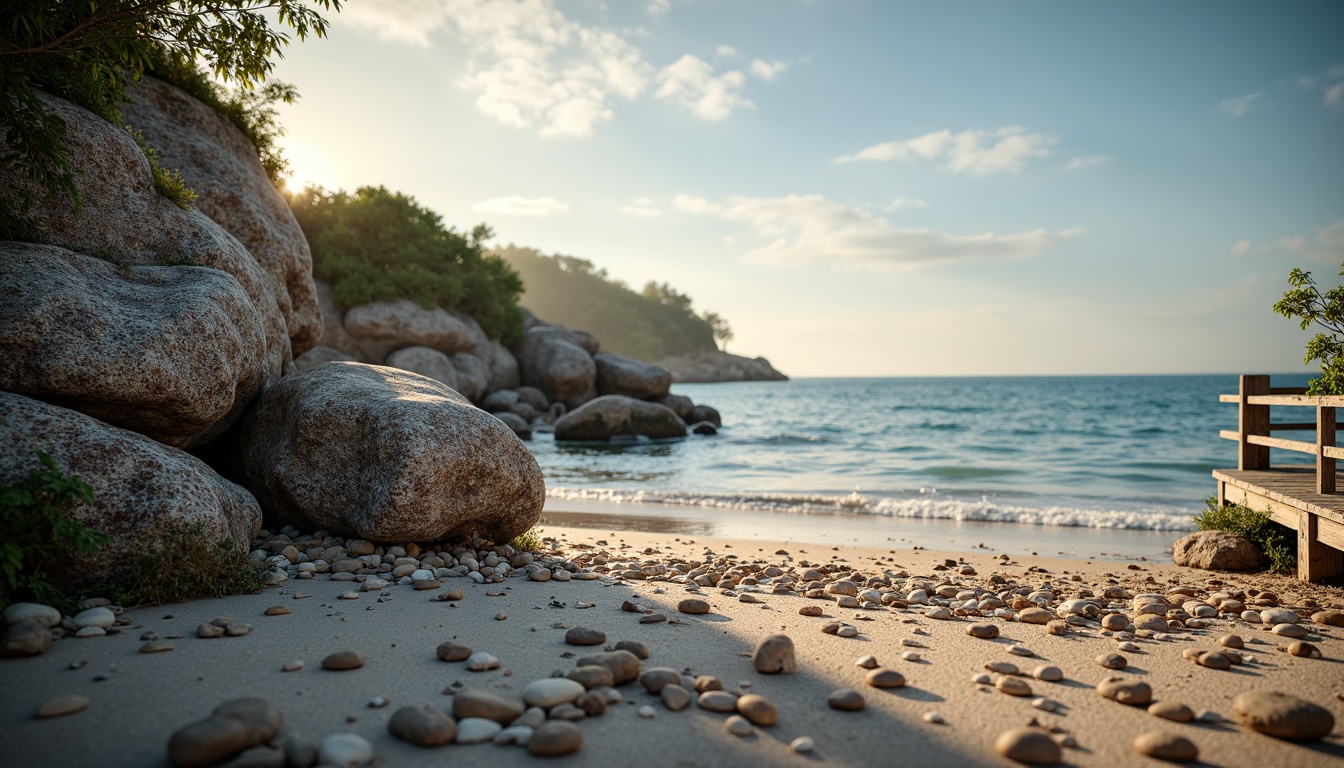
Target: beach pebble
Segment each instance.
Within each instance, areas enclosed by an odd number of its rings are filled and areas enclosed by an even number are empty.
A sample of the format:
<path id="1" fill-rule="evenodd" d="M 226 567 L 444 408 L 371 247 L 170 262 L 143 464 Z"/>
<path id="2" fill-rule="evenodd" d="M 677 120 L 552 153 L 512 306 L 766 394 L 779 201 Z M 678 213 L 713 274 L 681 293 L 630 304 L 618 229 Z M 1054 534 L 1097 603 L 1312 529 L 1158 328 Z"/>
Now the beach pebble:
<path id="1" fill-rule="evenodd" d="M 1219 642 L 1220 645 L 1227 648 L 1238 649 L 1243 648 L 1245 644 L 1243 640 L 1240 636 L 1233 634 L 1230 634 L 1220 637 Z"/>
<path id="2" fill-rule="evenodd" d="M 1128 617 L 1121 614 L 1107 614 L 1101 618 L 1101 624 L 1103 629 L 1114 632 L 1118 632 L 1126 630 L 1130 623 Z"/>
<path id="3" fill-rule="evenodd" d="M 284 664 L 281 669 L 282 672 L 293 672 L 302 670 L 305 666 L 303 661 L 297 660 Z"/>
<path id="4" fill-rule="evenodd" d="M 1323 738 L 1330 733 L 1334 726 L 1334 717 L 1329 710 L 1300 698 L 1287 694 L 1263 690 L 1253 690 L 1239 694 L 1233 701 L 1233 713 L 1237 722 L 1260 733 L 1282 739 L 1296 741 L 1315 741 Z"/>
<path id="5" fill-rule="evenodd" d="M 685 709 L 691 702 L 693 698 L 692 694 L 686 689 L 680 685 L 667 685 L 660 690 L 659 695 L 665 707 L 672 711 L 679 711 Z"/>
<path id="6" fill-rule="evenodd" d="M 1283 623 L 1278 623 L 1270 630 L 1273 634 L 1285 637 L 1299 639 L 1307 637 L 1309 632 L 1305 627 L 1297 624 Z"/>
<path id="7" fill-rule="evenodd" d="M 1261 611 L 1259 615 L 1260 623 L 1272 626 L 1282 624 L 1297 624 L 1300 620 L 1300 616 L 1295 612 L 1287 609 L 1279 608 L 1270 608 Z"/>
<path id="8" fill-rule="evenodd" d="M 212 716 L 184 726 L 173 733 L 169 739 L 168 752 L 170 762 L 176 766 L 212 766 L 232 757 L 254 744 L 252 731 L 242 721 L 230 717 Z"/>
<path id="9" fill-rule="evenodd" d="M 1185 737 L 1163 731 L 1148 731 L 1135 738 L 1132 743 L 1132 748 L 1139 753 L 1152 758 L 1174 762 L 1193 762 L 1197 760 L 1199 751 L 1195 744 Z"/>
<path id="10" fill-rule="evenodd" d="M 149 641 L 140 646 L 139 653 L 148 654 L 166 652 L 174 650 L 174 646 L 170 643 L 165 641 Z"/>
<path id="11" fill-rule="evenodd" d="M 323 660 L 322 665 L 324 669 L 337 671 L 352 670 L 361 668 L 365 662 L 363 657 L 358 653 L 354 651 L 341 651 L 329 655 Z"/>
<path id="12" fill-rule="evenodd" d="M 243 723 L 248 729 L 250 736 L 249 746 L 270 741 L 278 735 L 283 725 L 284 720 L 282 711 L 266 699 L 257 697 L 247 697 L 228 701 L 221 704 L 212 712 L 212 716 L 231 718 Z"/>
<path id="13" fill-rule="evenodd" d="M 599 666 L 587 665 L 573 668 L 566 673 L 566 677 L 582 685 L 589 690 L 596 688 L 609 687 L 614 684 L 614 678 L 610 670 Z"/>
<path id="14" fill-rule="evenodd" d="M 725 730 L 732 735 L 741 736 L 746 736 L 753 733 L 753 727 L 747 719 L 739 715 L 731 715 L 725 722 Z"/>
<path id="15" fill-rule="evenodd" d="M 1119 643 L 1117 647 L 1119 651 L 1132 653 L 1141 651 L 1139 646 L 1132 642 L 1126 641 Z"/>
<path id="16" fill-rule="evenodd" d="M 707 691 L 700 694 L 697 700 L 698 707 L 709 711 L 725 713 L 735 712 L 737 708 L 737 696 L 724 691 Z"/>
<path id="17" fill-rule="evenodd" d="M 1230 668 L 1232 663 L 1229 657 L 1219 652 L 1210 651 L 1198 654 L 1195 658 L 1197 664 L 1204 667 L 1217 670 L 1226 670 Z"/>
<path id="18" fill-rule="evenodd" d="M 790 744 L 790 750 L 794 753 L 803 754 L 812 752 L 815 748 L 815 742 L 811 737 L 801 736 L 794 739 Z"/>
<path id="19" fill-rule="evenodd" d="M 399 708 L 388 721 L 388 731 L 395 737 L 423 747 L 438 746 L 452 742 L 456 736 L 457 726 L 454 720 L 445 714 L 427 706 L 408 706 Z"/>
<path id="20" fill-rule="evenodd" d="M 107 631 L 101 627 L 93 626 L 88 626 L 78 629 L 73 635 L 78 638 L 101 637 L 106 635 Z"/>
<path id="21" fill-rule="evenodd" d="M 1142 630 L 1152 632 L 1165 632 L 1170 628 L 1165 616 L 1148 614 L 1138 617 L 1134 622 L 1135 630 Z"/>
<path id="22" fill-rule="evenodd" d="M 1191 708 L 1183 704 L 1172 701 L 1160 701 L 1152 704 L 1147 708 L 1148 713 L 1153 716 L 1176 722 L 1188 722 L 1194 719 L 1195 714 Z"/>
<path id="23" fill-rule="evenodd" d="M 637 714 L 643 718 L 653 718 L 657 716 L 657 711 L 652 706 L 644 705 L 637 708 Z"/>
<path id="24" fill-rule="evenodd" d="M 1007 649 L 1010 654 L 1026 657 L 1031 657 L 1035 655 L 1031 649 L 1018 645 L 1012 645 Z"/>
<path id="25" fill-rule="evenodd" d="M 1035 708 L 1048 712 L 1053 712 L 1057 710 L 1058 704 L 1050 699 L 1042 697 L 1038 697 L 1031 700 L 1031 705 Z"/>
<path id="26" fill-rule="evenodd" d="M 657 694 L 667 685 L 679 685 L 681 681 L 681 673 L 674 669 L 663 667 L 652 667 L 642 672 L 639 677 L 639 683 L 650 693 Z"/>
<path id="27" fill-rule="evenodd" d="M 1105 668 L 1113 670 L 1123 670 L 1128 664 L 1127 659 L 1123 656 L 1117 653 L 1108 653 L 1097 656 L 1095 660 L 1097 664 Z"/>
<path id="28" fill-rule="evenodd" d="M 987 639 L 997 638 L 999 635 L 999 630 L 996 625 L 988 623 L 972 623 L 966 629 L 966 634 L 976 638 Z"/>
<path id="29" fill-rule="evenodd" d="M 1003 693 L 1014 696 L 1022 697 L 1031 696 L 1032 692 L 1030 685 L 1020 678 L 1011 676 L 1004 676 L 997 679 L 994 684 L 996 689 Z"/>
<path id="30" fill-rule="evenodd" d="M 747 694 L 737 699 L 737 712 L 756 725 L 766 727 L 775 725 L 778 721 L 778 710 L 775 704 L 764 697 L 757 694 Z"/>
<path id="31" fill-rule="evenodd" d="M 472 656 L 473 652 L 472 648 L 463 644 L 449 641 L 440 644 L 436 649 L 436 655 L 442 660 L 448 662 L 454 662 L 466 660 Z"/>
<path id="32" fill-rule="evenodd" d="M 622 640 L 614 644 L 613 650 L 622 650 L 630 652 L 639 660 L 644 660 L 650 658 L 650 652 L 647 646 L 642 642 L 627 640 Z"/>
<path id="33" fill-rule="evenodd" d="M 860 693 L 852 689 L 844 688 L 833 691 L 828 695 L 827 702 L 831 708 L 843 711 L 858 711 L 864 709 L 866 702 Z"/>
<path id="34" fill-rule="evenodd" d="M 484 651 L 478 651 L 471 654 L 467 661 L 467 668 L 472 671 L 487 671 L 495 669 L 500 666 L 500 662 L 498 658 Z"/>
<path id="35" fill-rule="evenodd" d="M 606 634 L 600 630 L 584 627 L 575 627 L 568 630 L 565 635 L 565 642 L 570 645 L 579 646 L 589 646 L 600 645 L 606 642 Z"/>
<path id="36" fill-rule="evenodd" d="M 1018 620 L 1023 623 L 1039 625 L 1045 625 L 1055 618 L 1051 612 L 1039 607 L 1030 607 L 1024 609 L 1017 614 Z"/>
<path id="37" fill-rule="evenodd" d="M 874 656 L 870 655 L 866 655 L 856 660 L 855 665 L 865 669 L 875 669 L 880 665 Z"/>
<path id="38" fill-rule="evenodd" d="M 264 613 L 267 616 L 275 616 L 288 615 L 293 611 L 290 607 L 282 605 L 274 605 L 266 609 Z"/>
<path id="39" fill-rule="evenodd" d="M 528 683 L 522 690 L 521 695 L 526 704 L 547 709 L 566 703 L 571 703 L 580 696 L 584 694 L 586 690 L 582 684 L 566 678 L 545 678 Z"/>
<path id="40" fill-rule="evenodd" d="M 1096 691 L 1101 696 L 1125 704 L 1136 706 L 1148 705 L 1152 699 L 1152 689 L 1147 683 L 1123 677 L 1113 676 L 1104 679 L 1096 685 Z"/>
<path id="41" fill-rule="evenodd" d="M 907 651 L 902 653 L 901 658 L 906 661 L 913 662 L 917 662 L 921 660 L 921 657 L 919 653 L 912 651 Z"/>
<path id="42" fill-rule="evenodd" d="M 113 625 L 116 619 L 115 614 L 106 607 L 94 607 L 80 612 L 73 617 L 74 624 L 78 628 L 97 627 L 105 630 Z"/>
<path id="43" fill-rule="evenodd" d="M 793 642 L 788 636 L 781 634 L 775 634 L 761 638 L 756 645 L 752 658 L 753 665 L 757 671 L 763 674 L 792 674 L 796 668 L 795 651 Z"/>
<path id="44" fill-rule="evenodd" d="M 1020 674 L 1019 668 L 1014 664 L 1007 662 L 988 662 L 984 664 L 984 668 L 991 672 L 1007 675 L 1016 675 Z"/>
<path id="45" fill-rule="evenodd" d="M 560 756 L 570 754 L 579 750 L 583 742 L 583 734 L 581 729 L 572 723 L 561 721 L 549 721 L 534 730 L 527 742 L 528 753 L 540 756 Z"/>
<path id="46" fill-rule="evenodd" d="M 944 719 L 937 711 L 926 711 L 921 716 L 922 721 L 929 724 L 941 724 L 946 723 Z"/>
<path id="47" fill-rule="evenodd" d="M 19 602 L 10 605 L 3 610 L 4 626 L 11 626 L 27 620 L 32 620 L 46 628 L 51 628 L 60 624 L 62 616 L 60 611 L 53 607 L 41 604 L 28 602 Z"/>
<path id="48" fill-rule="evenodd" d="M 464 599 L 465 595 L 464 591 L 459 588 L 450 588 L 444 590 L 436 595 L 437 600 L 442 601 L 460 601 Z"/>
<path id="49" fill-rule="evenodd" d="M 0 656 L 9 657 L 34 656 L 42 654 L 49 650 L 54 640 L 54 632 L 45 626 L 40 618 L 23 618 L 6 627 L 0 634 Z"/>
<path id="50" fill-rule="evenodd" d="M 1320 625 L 1340 627 L 1344 627 L 1344 611 L 1334 610 L 1325 610 L 1314 613 L 1311 618 L 1311 622 Z"/>
<path id="51" fill-rule="evenodd" d="M 39 706 L 36 712 L 36 716 L 41 719 L 53 718 L 66 716 L 82 712 L 90 706 L 90 700 L 82 695 L 72 694 L 52 697 Z"/>
<path id="52" fill-rule="evenodd" d="M 455 742 L 459 744 L 473 744 L 491 741 L 497 734 L 503 730 L 503 726 L 494 720 L 476 717 L 468 717 L 458 720 L 456 728 Z M 534 739 L 536 735 L 534 731 Z"/>
<path id="53" fill-rule="evenodd" d="M 696 598 L 688 598 L 680 601 L 677 606 L 677 610 L 682 613 L 696 615 L 708 614 L 711 608 L 708 602 L 704 600 Z"/>
<path id="54" fill-rule="evenodd" d="M 1313 644 L 1301 641 L 1295 641 L 1288 646 L 1287 651 L 1291 655 L 1296 657 L 1311 658 L 1321 658 L 1322 655 L 1319 649 Z"/>
<path id="55" fill-rule="evenodd" d="M 452 713 L 460 722 L 467 719 L 484 719 L 493 721 L 501 725 L 513 724 L 515 720 L 524 714 L 525 706 L 520 699 L 481 689 L 463 689 L 453 696 Z"/>
<path id="56" fill-rule="evenodd" d="M 904 676 L 898 671 L 891 669 L 874 669 L 867 674 L 865 678 L 865 682 L 872 687 L 884 689 L 897 688 L 903 687 L 906 683 Z"/>
<path id="57" fill-rule="evenodd" d="M 801 616 L 818 617 L 823 615 L 823 610 L 821 606 L 815 605 L 808 605 L 800 608 L 798 612 Z"/>
<path id="58" fill-rule="evenodd" d="M 1033 670 L 1032 675 L 1035 679 L 1047 682 L 1058 682 L 1064 679 L 1063 671 L 1055 665 L 1040 665 Z"/>
<path id="59" fill-rule="evenodd" d="M 971 680 L 974 684 L 981 685 L 989 685 L 993 683 L 993 679 L 990 675 L 983 673 L 978 673 L 972 676 Z"/>
<path id="60" fill-rule="evenodd" d="M 618 686 L 638 679 L 641 667 L 639 658 L 632 652 L 625 650 L 615 650 L 608 652 L 581 657 L 575 661 L 576 666 L 583 666 L 587 665 L 604 667 L 613 674 L 614 685 Z"/>
<path id="61" fill-rule="evenodd" d="M 666 615 L 661 613 L 652 613 L 640 617 L 638 621 L 641 624 L 649 624 L 662 623 L 667 621 Z"/>
<path id="62" fill-rule="evenodd" d="M 925 611 L 923 615 L 927 618 L 938 620 L 949 620 L 953 618 L 951 611 L 946 608 L 940 606 L 936 606 Z"/>
<path id="63" fill-rule="evenodd" d="M 1028 765 L 1056 765 L 1063 759 L 1062 749 L 1050 735 L 1039 729 L 1026 727 L 1022 727 L 1002 732 L 995 742 L 995 750 L 1003 757 Z"/>
<path id="64" fill-rule="evenodd" d="M 693 689 L 696 693 L 702 693 L 708 691 L 723 690 L 723 684 L 718 678 L 712 675 L 700 675 L 695 678 Z"/>
<path id="65" fill-rule="evenodd" d="M 237 637 L 247 635 L 252 629 L 251 625 L 239 622 L 233 622 L 224 627 L 225 635 L 232 637 Z"/>
<path id="66" fill-rule="evenodd" d="M 1060 620 L 1052 620 L 1045 625 L 1047 634 L 1055 636 L 1064 636 L 1069 634 L 1071 630 L 1069 625 L 1066 621 Z"/>

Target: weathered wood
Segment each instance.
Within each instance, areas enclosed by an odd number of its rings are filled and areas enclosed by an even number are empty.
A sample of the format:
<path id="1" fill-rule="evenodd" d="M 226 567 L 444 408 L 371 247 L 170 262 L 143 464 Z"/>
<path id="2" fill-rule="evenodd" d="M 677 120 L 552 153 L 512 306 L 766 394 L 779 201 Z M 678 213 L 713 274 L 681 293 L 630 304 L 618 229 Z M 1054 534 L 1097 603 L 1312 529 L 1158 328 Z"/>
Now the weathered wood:
<path id="1" fill-rule="evenodd" d="M 1317 429 L 1317 424 L 1314 422 L 1281 422 L 1277 423 L 1271 423 L 1270 427 L 1271 431 L 1313 431 Z"/>
<path id="2" fill-rule="evenodd" d="M 1325 449 L 1335 446 L 1336 424 L 1336 411 L 1334 407 L 1317 406 L 1316 452 L 1317 456 L 1316 489 L 1318 494 L 1332 494 L 1336 492 L 1336 459 L 1326 454 Z"/>
<path id="3" fill-rule="evenodd" d="M 1344 395 L 1309 396 L 1305 395 L 1272 395 L 1267 392 L 1258 392 L 1247 401 L 1252 405 L 1271 406 L 1319 406 L 1344 407 Z M 1255 376 L 1246 378 L 1269 378 L 1267 377 Z"/>
<path id="4" fill-rule="evenodd" d="M 1344 459 L 1344 448 L 1336 447 L 1327 447 L 1323 449 L 1323 454 L 1333 459 Z"/>
<path id="5" fill-rule="evenodd" d="M 1327 518 L 1316 516 L 1317 526 L 1317 541 L 1336 549 L 1344 550 L 1344 524 L 1337 523 Z"/>
<path id="6" fill-rule="evenodd" d="M 1310 581 L 1319 581 L 1327 579 L 1334 579 L 1344 576 L 1344 553 L 1321 542 L 1318 537 L 1319 518 L 1304 510 L 1301 514 L 1298 530 L 1297 565 L 1299 579 Z"/>
<path id="7" fill-rule="evenodd" d="M 1245 437 L 1245 441 L 1253 445 L 1262 446 L 1310 454 L 1314 455 L 1318 453 L 1318 448 L 1316 444 L 1303 441 L 1298 441 L 1261 435 L 1252 434 Z"/>
<path id="8" fill-rule="evenodd" d="M 1315 488 L 1315 472 L 1313 467 L 1278 467 L 1271 470 L 1244 471 L 1232 470 L 1215 470 L 1212 476 L 1217 480 L 1228 484 L 1230 497 L 1231 487 L 1246 490 L 1294 510 L 1306 510 L 1344 525 L 1344 494 L 1317 494 Z"/>
<path id="9" fill-rule="evenodd" d="M 1242 375 L 1240 379 L 1239 394 L 1239 414 L 1238 419 L 1239 449 L 1238 470 L 1262 470 L 1269 466 L 1270 455 L 1269 447 L 1249 442 L 1248 436 L 1269 435 L 1270 406 L 1250 403 L 1252 397 L 1268 395 L 1270 388 L 1270 377 L 1266 375 Z"/>
<path id="10" fill-rule="evenodd" d="M 1306 394 L 1308 388 L 1304 387 L 1271 387 L 1270 394 L 1275 395 L 1301 395 Z"/>

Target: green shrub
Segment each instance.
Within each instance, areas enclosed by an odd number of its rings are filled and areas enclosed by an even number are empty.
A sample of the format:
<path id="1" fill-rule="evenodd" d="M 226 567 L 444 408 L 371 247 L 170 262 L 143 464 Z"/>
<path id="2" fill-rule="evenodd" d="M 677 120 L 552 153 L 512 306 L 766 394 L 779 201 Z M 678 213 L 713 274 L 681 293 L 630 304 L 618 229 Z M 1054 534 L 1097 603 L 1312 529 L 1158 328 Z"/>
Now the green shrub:
<path id="1" fill-rule="evenodd" d="M 186 185 L 177 169 L 166 169 L 160 164 L 156 151 L 147 145 L 140 131 L 125 127 L 145 155 L 149 165 L 156 190 L 163 196 L 185 210 L 190 210 L 198 195 Z"/>
<path id="2" fill-rule="evenodd" d="M 33 470 L 19 485 L 0 484 L 0 573 L 3 577 L 0 605 L 7 605 L 19 599 L 29 599 L 44 603 L 59 602 L 59 593 L 46 579 L 44 570 L 53 559 L 72 553 L 94 554 L 109 539 L 104 533 L 88 530 L 65 515 L 70 508 L 93 503 L 93 489 L 77 475 L 66 476 L 50 456 L 37 450 L 36 455 L 42 467 Z"/>
<path id="3" fill-rule="evenodd" d="M 541 550 L 542 546 L 542 529 L 538 526 L 534 526 L 526 532 L 517 536 L 508 543 L 518 552 L 537 552 Z"/>
<path id="4" fill-rule="evenodd" d="M 200 524 L 177 521 L 168 525 L 153 548 L 136 558 L 126 573 L 115 578 L 84 586 L 83 594 L 108 596 L 121 605 L 160 604 L 209 597 L 259 593 L 264 587 L 265 570 L 252 562 L 246 554 L 227 539 L 213 539 Z"/>
<path id="5" fill-rule="evenodd" d="M 1296 541 L 1294 532 L 1279 523 L 1273 522 L 1269 511 L 1257 511 L 1242 505 L 1219 505 L 1216 496 L 1205 500 L 1207 510 L 1192 517 L 1200 530 L 1223 530 L 1245 537 L 1258 547 L 1270 563 L 1269 570 L 1277 572 L 1290 572 L 1296 569 Z"/>
<path id="6" fill-rule="evenodd" d="M 439 307 L 472 315 L 488 335 L 510 345 L 522 335 L 522 314 L 516 303 L 523 287 L 517 273 L 501 259 L 484 252 L 483 242 L 493 234 L 484 224 L 465 234 L 444 226 L 439 215 L 419 205 L 413 197 L 378 187 L 362 187 L 351 193 L 311 187 L 290 196 L 291 207 L 312 249 L 314 277 L 331 284 L 334 302 L 343 309 L 375 301 L 410 299 L 427 308 Z"/>

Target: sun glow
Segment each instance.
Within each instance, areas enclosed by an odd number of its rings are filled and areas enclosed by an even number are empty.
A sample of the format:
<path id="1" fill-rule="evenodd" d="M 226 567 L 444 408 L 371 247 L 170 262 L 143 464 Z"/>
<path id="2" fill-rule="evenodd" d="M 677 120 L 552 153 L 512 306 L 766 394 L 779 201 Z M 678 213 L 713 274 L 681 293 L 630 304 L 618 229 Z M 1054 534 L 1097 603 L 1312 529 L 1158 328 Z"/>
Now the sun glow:
<path id="1" fill-rule="evenodd" d="M 299 191 L 307 186 L 314 185 L 333 190 L 340 188 L 338 175 L 333 165 L 322 152 L 310 145 L 300 142 L 285 144 L 283 152 L 289 164 L 290 175 L 285 182 L 286 189 L 292 192 Z"/>

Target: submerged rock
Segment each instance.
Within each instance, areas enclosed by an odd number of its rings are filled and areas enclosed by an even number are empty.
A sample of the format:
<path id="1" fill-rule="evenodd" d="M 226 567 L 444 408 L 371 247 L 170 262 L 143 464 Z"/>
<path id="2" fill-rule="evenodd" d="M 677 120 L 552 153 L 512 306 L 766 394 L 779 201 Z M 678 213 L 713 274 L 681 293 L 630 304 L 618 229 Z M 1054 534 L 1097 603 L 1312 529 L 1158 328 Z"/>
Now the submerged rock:
<path id="1" fill-rule="evenodd" d="M 602 395 L 624 395 L 640 399 L 659 401 L 668 397 L 672 379 L 671 374 L 664 368 L 621 355 L 605 352 L 594 355 L 598 392 Z"/>
<path id="2" fill-rule="evenodd" d="M 569 408 L 576 408 L 597 396 L 596 379 L 596 365 L 591 356 L 580 343 L 580 339 L 567 329 L 557 326 L 539 325 L 529 329 L 513 350 L 519 365 L 522 384 L 542 390 L 549 400 L 562 402 Z"/>
<path id="3" fill-rule="evenodd" d="M 606 395 L 591 401 L 560 418 L 556 424 L 556 440 L 602 441 L 625 435 L 641 435 L 653 439 L 685 437 L 686 425 L 671 409 L 663 405 L 619 395 Z"/>

